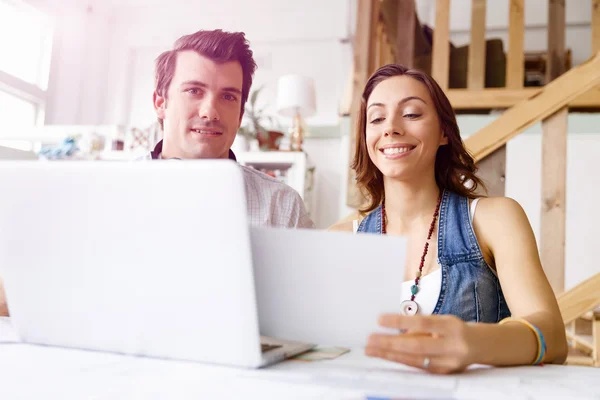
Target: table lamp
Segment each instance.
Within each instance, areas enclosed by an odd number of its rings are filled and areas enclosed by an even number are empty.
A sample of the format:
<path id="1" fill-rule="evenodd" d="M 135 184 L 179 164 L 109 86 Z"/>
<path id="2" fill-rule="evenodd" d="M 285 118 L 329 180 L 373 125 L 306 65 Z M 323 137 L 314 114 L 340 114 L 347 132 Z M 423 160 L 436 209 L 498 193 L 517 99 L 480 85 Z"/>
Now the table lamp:
<path id="1" fill-rule="evenodd" d="M 313 115 L 316 111 L 316 98 L 314 81 L 310 78 L 295 74 L 292 74 L 279 77 L 277 88 L 276 106 L 277 112 L 281 115 L 293 118 L 291 132 L 290 149 L 293 151 L 302 151 L 302 145 L 304 133 L 304 123 L 303 118 Z"/>

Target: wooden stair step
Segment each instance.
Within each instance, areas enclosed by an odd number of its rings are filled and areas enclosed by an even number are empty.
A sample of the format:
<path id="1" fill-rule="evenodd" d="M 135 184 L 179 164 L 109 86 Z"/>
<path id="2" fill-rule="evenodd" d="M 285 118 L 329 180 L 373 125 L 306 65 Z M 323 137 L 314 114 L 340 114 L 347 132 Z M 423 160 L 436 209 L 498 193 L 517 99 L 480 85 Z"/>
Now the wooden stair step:
<path id="1" fill-rule="evenodd" d="M 589 366 L 592 367 L 594 366 L 594 362 L 592 358 L 587 356 L 581 356 L 569 355 L 567 358 L 565 365 Z"/>

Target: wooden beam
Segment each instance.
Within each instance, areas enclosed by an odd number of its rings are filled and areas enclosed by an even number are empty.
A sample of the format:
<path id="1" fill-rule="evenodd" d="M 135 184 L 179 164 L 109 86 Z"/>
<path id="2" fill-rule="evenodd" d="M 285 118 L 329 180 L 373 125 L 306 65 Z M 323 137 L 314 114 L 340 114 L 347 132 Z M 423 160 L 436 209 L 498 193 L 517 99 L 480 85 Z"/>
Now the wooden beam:
<path id="1" fill-rule="evenodd" d="M 470 89 L 483 89 L 485 86 L 485 57 L 486 51 L 485 47 L 486 19 L 486 0 L 472 0 L 471 21 L 471 41 L 469 45 L 468 55 L 467 86 Z"/>
<path id="2" fill-rule="evenodd" d="M 524 28 L 524 0 L 510 0 L 509 28 L 509 37 L 506 74 L 506 87 L 512 89 L 519 89 L 523 87 L 524 81 L 524 37 L 525 33 Z"/>
<path id="3" fill-rule="evenodd" d="M 569 355 L 567 358 L 565 365 L 582 366 L 586 366 L 590 367 L 594 366 L 594 363 L 592 357 L 573 355 Z"/>
<path id="4" fill-rule="evenodd" d="M 502 146 L 488 156 L 477 163 L 479 170 L 477 174 L 479 178 L 483 180 L 487 188 L 487 196 L 505 196 L 506 155 L 506 146 Z M 482 195 L 486 194 L 482 191 L 478 191 Z"/>
<path id="5" fill-rule="evenodd" d="M 467 88 L 471 90 L 483 90 L 485 86 L 485 65 L 486 45 L 485 41 L 486 27 L 486 0 L 472 0 L 471 5 L 471 39 L 468 50 Z M 506 153 L 506 146 L 502 146 L 487 157 L 478 163 L 478 176 L 482 179 L 486 186 L 488 196 L 505 196 Z"/>
<path id="6" fill-rule="evenodd" d="M 376 26 L 375 32 L 374 49 L 374 57 L 373 55 L 374 62 L 372 70 L 373 71 L 380 67 L 383 63 L 384 41 L 384 31 L 383 33 L 384 26 L 381 21 L 377 21 Z"/>
<path id="7" fill-rule="evenodd" d="M 576 286 L 557 296 L 557 300 L 563 321 L 567 324 L 575 320 L 590 311 L 600 306 L 600 273 L 598 273 L 580 283 Z"/>
<path id="8" fill-rule="evenodd" d="M 447 90 L 446 94 L 455 110 L 468 109 L 480 109 L 509 108 L 523 101 L 536 96 L 542 92 L 542 88 L 527 87 L 527 88 L 518 89 L 490 88 L 482 90 L 454 89 Z M 592 87 L 591 88 L 568 103 L 568 107 L 583 108 L 600 108 L 600 86 Z"/>
<path id="9" fill-rule="evenodd" d="M 359 111 L 362 91 L 368 79 L 374 68 L 374 45 L 375 31 L 379 16 L 379 0 L 358 0 L 358 4 L 356 26 L 356 31 L 354 39 L 353 78 L 350 113 L 351 119 L 349 141 L 349 158 L 346 202 L 348 206 L 357 208 L 365 201 L 357 187 L 355 179 L 355 171 L 350 167 L 353 162 L 355 149 L 355 132 L 354 132 Z"/>
<path id="10" fill-rule="evenodd" d="M 523 101 L 506 111 L 491 123 L 466 139 L 465 144 L 476 160 L 480 160 L 500 147 L 512 138 L 536 123 L 556 112 L 592 87 L 600 85 L 600 53 L 587 61 L 571 69 L 557 79 L 551 82 L 531 97 Z"/>
<path id="11" fill-rule="evenodd" d="M 414 0 L 403 0 L 398 2 L 397 3 L 397 13 L 396 18 L 397 22 L 396 29 L 395 45 L 396 63 L 403 65 L 409 68 L 414 67 L 414 49 L 416 17 L 415 6 Z"/>
<path id="12" fill-rule="evenodd" d="M 568 108 L 562 108 L 556 113 L 542 121 L 543 134 L 542 139 L 542 193 L 540 229 L 540 253 L 542 265 L 550 283 L 556 294 L 561 293 L 564 289 L 564 276 L 566 225 L 566 158 L 568 121 Z"/>
<path id="13" fill-rule="evenodd" d="M 576 349 L 586 353 L 587 354 L 589 354 L 593 352 L 593 344 L 587 341 L 586 339 L 572 333 L 567 332 L 566 335 L 568 340 L 572 341 L 573 342 L 573 346 L 572 347 Z"/>
<path id="14" fill-rule="evenodd" d="M 549 82 L 564 73 L 566 67 L 565 59 L 566 55 L 565 48 L 565 34 L 566 30 L 565 15 L 565 0 L 549 0 L 548 37 L 548 55 L 546 73 L 546 80 Z"/>
<path id="15" fill-rule="evenodd" d="M 367 78 L 379 67 L 377 55 L 378 36 L 378 28 L 380 25 L 380 0 L 359 0 L 359 2 L 366 2 L 371 6 L 371 10 L 368 14 L 370 17 L 368 36 L 368 63 Z"/>
<path id="16" fill-rule="evenodd" d="M 384 31 L 385 30 L 388 35 L 390 40 L 390 43 L 395 49 L 396 45 L 395 40 L 397 36 L 398 25 L 397 22 L 397 16 L 399 4 L 405 1 L 400 2 L 396 0 L 381 0 L 379 6 L 379 13 L 381 21 L 383 21 L 385 27 Z"/>
<path id="17" fill-rule="evenodd" d="M 387 48 L 386 56 L 385 60 L 385 64 L 391 64 L 396 63 L 396 57 L 394 51 L 395 51 L 393 47 L 390 42 L 390 44 Z M 389 36 L 388 39 L 389 41 Z"/>
<path id="18" fill-rule="evenodd" d="M 591 18 L 592 40 L 592 54 L 600 52 L 600 0 L 592 0 L 592 14 Z"/>
<path id="19" fill-rule="evenodd" d="M 436 0 L 436 13 L 435 26 L 433 36 L 432 63 L 432 76 L 443 90 L 447 90 L 449 83 L 449 24 L 450 0 Z"/>
<path id="20" fill-rule="evenodd" d="M 593 325 L 592 330 L 593 350 L 592 357 L 594 360 L 594 366 L 600 366 L 600 318 L 595 318 L 592 323 Z"/>
<path id="21" fill-rule="evenodd" d="M 542 121 L 542 168 L 541 191 L 542 196 L 540 226 L 540 254 L 542 265 L 550 283 L 556 294 L 561 293 L 564 289 L 565 267 L 566 213 L 566 179 L 567 157 L 568 107 L 564 107 Z M 565 72 L 565 35 L 566 27 L 565 0 L 549 0 L 548 41 L 548 56 L 546 74 L 547 83 L 554 80 Z"/>

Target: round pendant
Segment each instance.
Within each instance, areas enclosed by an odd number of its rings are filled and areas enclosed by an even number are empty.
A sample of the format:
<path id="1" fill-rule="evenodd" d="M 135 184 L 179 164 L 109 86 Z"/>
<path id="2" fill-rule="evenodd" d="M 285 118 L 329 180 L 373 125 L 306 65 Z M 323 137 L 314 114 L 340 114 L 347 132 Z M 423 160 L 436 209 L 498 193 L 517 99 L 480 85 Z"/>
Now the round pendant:
<path id="1" fill-rule="evenodd" d="M 416 302 L 410 300 L 406 300 L 401 303 L 401 312 L 405 315 L 410 315 L 408 316 L 416 315 L 418 311 L 418 306 Z"/>

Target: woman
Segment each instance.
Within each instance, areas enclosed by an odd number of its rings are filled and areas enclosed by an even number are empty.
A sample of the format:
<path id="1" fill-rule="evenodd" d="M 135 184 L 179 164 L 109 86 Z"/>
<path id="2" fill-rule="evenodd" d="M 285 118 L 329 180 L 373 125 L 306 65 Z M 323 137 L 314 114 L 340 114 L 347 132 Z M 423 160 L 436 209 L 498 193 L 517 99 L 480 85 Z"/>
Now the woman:
<path id="1" fill-rule="evenodd" d="M 379 325 L 398 330 L 398 334 L 372 334 L 366 348 L 366 354 L 441 373 L 459 372 L 471 364 L 510 365 L 550 363 L 563 363 L 567 353 L 565 330 L 554 294 L 542 269 L 533 233 L 523 209 L 512 198 L 477 198 L 476 189 L 483 186 L 476 175 L 474 161 L 463 145 L 453 111 L 447 98 L 435 81 L 424 73 L 397 65 L 386 65 L 375 72 L 368 82 L 363 93 L 357 129 L 354 168 L 357 174 L 357 183 L 370 201 L 362 210 L 363 221 L 341 222 L 330 229 L 406 236 L 408 240 L 401 314 L 380 316 Z"/>

